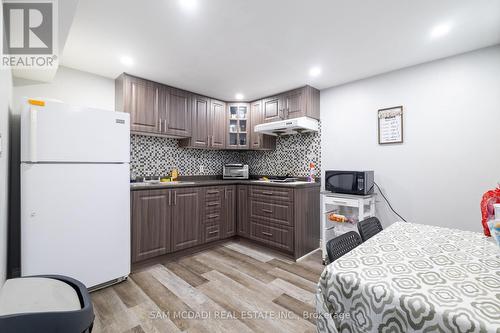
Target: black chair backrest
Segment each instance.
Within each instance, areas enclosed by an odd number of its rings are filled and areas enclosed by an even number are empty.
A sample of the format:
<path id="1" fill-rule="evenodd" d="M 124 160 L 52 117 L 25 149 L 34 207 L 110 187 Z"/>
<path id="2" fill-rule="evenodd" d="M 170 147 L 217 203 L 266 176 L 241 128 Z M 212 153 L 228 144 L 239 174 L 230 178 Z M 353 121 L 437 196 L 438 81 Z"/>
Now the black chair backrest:
<path id="1" fill-rule="evenodd" d="M 330 263 L 334 261 L 350 251 L 355 248 L 362 243 L 361 238 L 357 232 L 353 231 L 350 231 L 337 237 L 329 241 L 326 246 L 329 259 Z"/>
<path id="2" fill-rule="evenodd" d="M 79 299 L 82 308 L 78 310 L 43 312 L 35 312 L 19 313 L 0 316 L 0 332 L 23 332 L 27 333 L 50 332 L 63 332 L 71 333 L 92 332 L 94 317 L 93 305 L 90 296 L 86 287 L 79 281 L 69 277 L 57 275 L 40 275 L 32 277 L 38 277 L 55 279 L 64 282 L 74 289 Z"/>
<path id="3" fill-rule="evenodd" d="M 378 218 L 374 217 L 369 218 L 359 222 L 358 224 L 358 228 L 359 234 L 360 234 L 363 241 L 365 241 L 372 237 L 378 233 L 383 230 L 383 228 Z"/>

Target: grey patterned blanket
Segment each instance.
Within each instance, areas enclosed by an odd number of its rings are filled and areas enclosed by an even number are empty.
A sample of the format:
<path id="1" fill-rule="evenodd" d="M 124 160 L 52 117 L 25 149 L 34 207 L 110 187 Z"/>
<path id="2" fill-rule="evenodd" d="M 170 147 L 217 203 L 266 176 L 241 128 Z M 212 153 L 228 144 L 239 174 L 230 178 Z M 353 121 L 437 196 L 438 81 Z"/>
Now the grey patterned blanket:
<path id="1" fill-rule="evenodd" d="M 320 279 L 316 296 L 319 332 L 500 332 L 500 250 L 497 245 L 486 240 L 481 234 L 445 228 L 417 224 L 397 222 L 325 268 Z"/>

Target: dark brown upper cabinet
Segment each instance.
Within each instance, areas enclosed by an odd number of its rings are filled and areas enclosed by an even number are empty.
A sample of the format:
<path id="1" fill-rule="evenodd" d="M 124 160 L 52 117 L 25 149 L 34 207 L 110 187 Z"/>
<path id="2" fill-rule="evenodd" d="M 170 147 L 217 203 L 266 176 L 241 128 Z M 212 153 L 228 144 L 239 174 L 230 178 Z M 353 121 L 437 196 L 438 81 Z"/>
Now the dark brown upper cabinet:
<path id="1" fill-rule="evenodd" d="M 265 150 L 276 149 L 276 137 L 255 133 L 254 128 L 258 124 L 306 116 L 319 119 L 319 102 L 320 94 L 317 89 L 307 86 L 289 91 L 251 103 L 227 103 L 199 95 L 193 93 L 136 77 L 124 73 L 115 80 L 115 101 L 117 110 L 130 113 L 131 133 L 136 134 L 171 137 L 181 139 L 178 144 L 183 147 L 214 149 L 242 149 Z M 241 115 L 241 109 L 245 109 L 245 114 Z M 237 118 L 233 118 L 234 112 Z"/>
<path id="2" fill-rule="evenodd" d="M 210 110 L 208 122 L 209 126 L 209 147 L 221 149 L 225 148 L 225 138 L 226 130 L 225 126 L 226 112 L 226 104 L 227 103 L 212 99 L 210 105 Z"/>
<path id="3" fill-rule="evenodd" d="M 300 89 L 296 89 L 286 93 L 282 95 L 282 102 L 284 110 L 283 113 L 287 120 L 288 119 L 295 118 L 299 117 L 306 116 L 305 93 L 305 89 L 301 88 Z"/>
<path id="4" fill-rule="evenodd" d="M 184 139 L 179 141 L 179 145 L 183 147 L 200 148 L 204 148 L 225 149 L 225 137 L 226 132 L 225 125 L 225 114 L 226 104 L 227 103 L 205 97 L 196 95 L 193 97 L 192 124 L 193 129 L 191 138 Z"/>
<path id="5" fill-rule="evenodd" d="M 202 96 L 195 95 L 193 98 L 192 115 L 192 135 L 191 139 L 185 141 L 185 145 L 200 148 L 208 148 L 209 144 L 208 124 L 208 120 L 210 111 L 210 99 L 206 97 Z"/>
<path id="6" fill-rule="evenodd" d="M 191 125 L 192 121 L 191 117 L 192 107 L 191 103 L 192 95 L 188 92 L 183 90 L 167 87 L 162 88 L 162 99 L 160 105 L 160 132 L 170 136 L 183 138 L 191 136 L 192 127 Z"/>
<path id="7" fill-rule="evenodd" d="M 263 100 L 262 104 L 263 122 L 269 122 L 278 121 L 284 119 L 282 115 L 283 113 L 283 104 L 282 100 L 280 96 L 273 96 Z"/>
<path id="8" fill-rule="evenodd" d="M 282 102 L 283 112 L 286 119 L 289 119 L 306 116 L 320 120 L 320 91 L 310 86 L 306 86 L 282 94 Z"/>
<path id="9" fill-rule="evenodd" d="M 117 78 L 115 84 L 115 101 L 117 110 L 130 113 L 131 122 L 131 132 L 136 134 L 153 135 L 181 138 L 191 137 L 191 116 L 190 93 L 129 75 L 124 73 Z"/>
<path id="10" fill-rule="evenodd" d="M 226 118 L 226 125 L 225 132 L 227 133 L 226 140 L 226 149 L 248 149 L 250 145 L 249 144 L 250 128 L 251 126 L 250 103 L 230 103 L 227 105 Z"/>
<path id="11" fill-rule="evenodd" d="M 255 132 L 255 126 L 263 123 L 263 114 L 262 109 L 263 101 L 259 100 L 251 103 L 250 106 L 250 128 L 249 133 L 250 135 L 249 148 L 253 150 L 268 150 L 275 149 L 276 143 L 276 136 L 265 135 Z"/>
<path id="12" fill-rule="evenodd" d="M 121 75 L 117 80 L 115 86 L 116 93 L 115 95 L 116 109 L 130 113 L 130 117 L 131 131 L 146 134 L 155 134 L 159 132 L 159 110 L 160 86 L 152 82 L 126 75 Z"/>
<path id="13" fill-rule="evenodd" d="M 306 116 L 312 118 L 319 119 L 320 114 L 319 109 L 319 104 L 320 94 L 319 90 L 309 86 L 305 86 L 300 88 L 285 92 L 277 96 L 270 97 L 263 100 L 263 122 L 270 122 Z"/>

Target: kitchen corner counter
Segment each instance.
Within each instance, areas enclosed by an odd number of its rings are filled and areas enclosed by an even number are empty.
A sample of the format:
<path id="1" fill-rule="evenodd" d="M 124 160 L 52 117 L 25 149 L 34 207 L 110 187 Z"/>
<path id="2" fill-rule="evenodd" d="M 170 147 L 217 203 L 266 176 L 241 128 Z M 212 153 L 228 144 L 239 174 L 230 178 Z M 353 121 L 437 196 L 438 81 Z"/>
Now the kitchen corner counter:
<path id="1" fill-rule="evenodd" d="M 131 191 L 158 189 L 170 189 L 190 187 L 221 186 L 219 185 L 244 185 L 267 186 L 286 188 L 303 188 L 318 187 L 318 191 L 321 183 L 317 182 L 312 183 L 303 181 L 287 183 L 278 183 L 255 180 L 235 180 L 213 179 L 196 180 L 188 179 L 186 180 L 181 180 L 181 182 L 176 184 L 163 183 L 149 184 L 137 184 L 131 183 Z"/>

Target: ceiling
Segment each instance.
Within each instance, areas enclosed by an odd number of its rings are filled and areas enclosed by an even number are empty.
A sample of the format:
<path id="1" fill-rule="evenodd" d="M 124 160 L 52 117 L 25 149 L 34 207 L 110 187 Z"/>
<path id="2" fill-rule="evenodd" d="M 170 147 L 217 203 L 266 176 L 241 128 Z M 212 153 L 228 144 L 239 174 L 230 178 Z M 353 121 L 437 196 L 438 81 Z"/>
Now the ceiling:
<path id="1" fill-rule="evenodd" d="M 375 1 L 357 0 L 342 1 L 338 0 L 159 0 L 153 1 L 127 0 L 81 0 L 63 52 L 62 65 L 113 78 L 124 72 L 225 100 L 234 100 L 236 93 L 244 94 L 244 100 L 252 100 L 302 85 L 309 84 L 320 89 L 429 61 L 500 43 L 500 0 L 379 0 Z M 432 38 L 432 30 L 440 25 L 450 29 L 448 35 Z M 308 74 L 312 66 L 319 66 L 323 73 L 313 78 Z M 120 58 L 131 57 L 132 65 L 121 64 Z"/>
<path id="2" fill-rule="evenodd" d="M 77 7 L 78 0 L 65 0 L 57 2 L 58 8 L 57 7 L 58 19 L 58 49 L 63 50 L 70 30 Z M 13 68 L 12 73 L 14 77 L 19 78 L 32 80 L 46 82 L 52 81 L 57 71 L 57 65 L 49 69 L 36 69 L 30 68 L 26 69 L 22 68 Z"/>

